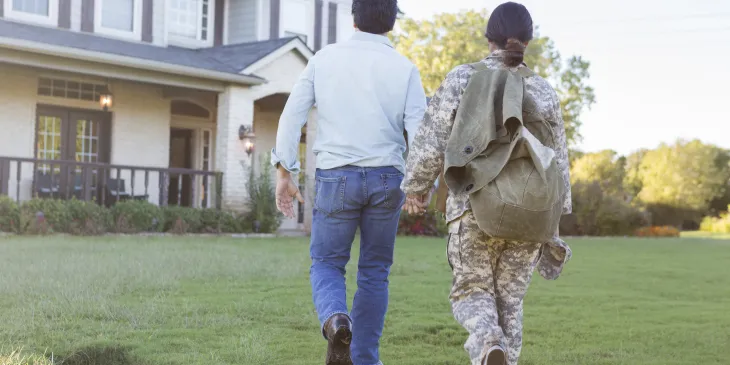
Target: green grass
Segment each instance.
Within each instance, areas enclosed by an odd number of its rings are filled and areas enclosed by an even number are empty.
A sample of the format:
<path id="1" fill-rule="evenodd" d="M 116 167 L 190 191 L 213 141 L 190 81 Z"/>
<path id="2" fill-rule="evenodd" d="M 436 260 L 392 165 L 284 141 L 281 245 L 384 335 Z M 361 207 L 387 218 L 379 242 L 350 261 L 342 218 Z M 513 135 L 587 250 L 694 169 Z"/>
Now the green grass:
<path id="1" fill-rule="evenodd" d="M 730 240 L 730 233 L 714 233 L 699 231 L 686 231 L 681 233 L 681 237 L 686 238 L 704 238 L 717 239 Z"/>
<path id="2" fill-rule="evenodd" d="M 176 364 L 297 365 L 322 364 L 325 343 L 319 335 L 308 283 L 308 249 L 306 239 L 260 239 L 143 237 L 95 238 L 47 237 L 43 238 L 0 238 L 0 365 L 49 365 L 52 354 L 57 365 L 157 365 Z M 520 365 L 611 364 L 727 364 L 730 357 L 730 275 L 730 241 L 695 239 L 570 240 L 575 255 L 560 280 L 551 283 L 536 276 L 526 298 L 524 347 Z M 462 345 L 466 334 L 454 321 L 446 298 L 451 280 L 446 260 L 444 239 L 399 239 L 391 282 L 391 303 L 382 344 L 383 361 L 388 365 L 468 364 Z M 348 283 L 354 283 L 354 267 L 350 268 Z"/>

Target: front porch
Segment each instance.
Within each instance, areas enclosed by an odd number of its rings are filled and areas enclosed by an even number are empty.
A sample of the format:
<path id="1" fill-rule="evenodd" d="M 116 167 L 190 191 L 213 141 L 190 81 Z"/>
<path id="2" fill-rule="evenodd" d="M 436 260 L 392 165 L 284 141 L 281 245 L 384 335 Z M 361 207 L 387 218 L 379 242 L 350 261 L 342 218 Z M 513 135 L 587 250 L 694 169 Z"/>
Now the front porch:
<path id="1" fill-rule="evenodd" d="M 5 81 L 0 87 L 0 167 L 0 193 L 18 201 L 36 198 L 79 199 L 109 205 L 128 199 L 144 200 L 160 206 L 172 205 L 245 211 L 248 201 L 248 182 L 251 172 L 259 173 L 260 163 L 274 145 L 279 116 L 297 75 L 306 64 L 306 58 L 290 49 L 248 71 L 264 76 L 269 82 L 262 85 L 235 85 L 224 83 L 199 83 L 163 73 L 145 77 L 115 73 L 116 78 L 86 74 L 81 66 L 65 71 L 54 70 L 52 62 L 46 62 L 48 68 L 32 67 L 6 62 L 0 48 L 0 75 Z M 300 217 L 282 222 L 280 229 L 287 231 L 304 230 L 311 211 L 308 203 L 300 207 Z M 106 93 L 112 96 L 112 104 L 104 111 L 98 100 Z M 303 166 L 310 149 L 303 138 L 302 151 Z M 308 191 L 303 173 L 301 190 Z M 70 61 L 57 58 L 68 67 Z M 23 53 L 23 57 L 32 58 L 37 56 Z"/>

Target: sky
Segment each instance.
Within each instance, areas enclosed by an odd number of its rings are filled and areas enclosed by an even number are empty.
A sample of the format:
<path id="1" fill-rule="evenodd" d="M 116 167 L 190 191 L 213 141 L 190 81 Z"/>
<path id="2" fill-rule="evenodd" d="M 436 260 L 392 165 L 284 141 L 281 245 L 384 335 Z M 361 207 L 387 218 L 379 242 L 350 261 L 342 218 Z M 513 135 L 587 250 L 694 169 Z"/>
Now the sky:
<path id="1" fill-rule="evenodd" d="M 595 89 L 596 103 L 581 115 L 583 140 L 575 147 L 583 151 L 592 152 L 610 148 L 625 155 L 639 148 L 654 148 L 663 142 L 672 143 L 679 138 L 696 139 L 730 149 L 730 0 L 616 0 L 608 1 L 586 0 L 516 0 L 527 7 L 542 36 L 551 37 L 563 58 L 578 54 L 591 62 L 589 84 Z M 504 1 L 484 0 L 399 0 L 399 5 L 407 17 L 422 19 L 444 12 L 456 12 L 463 9 L 492 9 Z"/>

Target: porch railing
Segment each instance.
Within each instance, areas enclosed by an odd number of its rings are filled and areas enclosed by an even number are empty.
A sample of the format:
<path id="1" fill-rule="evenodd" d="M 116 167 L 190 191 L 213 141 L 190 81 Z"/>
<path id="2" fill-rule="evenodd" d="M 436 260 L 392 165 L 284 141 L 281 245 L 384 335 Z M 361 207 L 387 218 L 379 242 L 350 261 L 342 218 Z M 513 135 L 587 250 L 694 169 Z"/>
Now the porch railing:
<path id="1" fill-rule="evenodd" d="M 143 200 L 162 206 L 170 205 L 221 208 L 221 193 L 222 173 L 218 172 L 177 168 L 166 168 L 55 160 L 0 156 L 0 195 L 9 196 L 19 202 L 32 198 L 76 199 L 96 202 L 108 206 L 120 201 L 132 199 Z"/>

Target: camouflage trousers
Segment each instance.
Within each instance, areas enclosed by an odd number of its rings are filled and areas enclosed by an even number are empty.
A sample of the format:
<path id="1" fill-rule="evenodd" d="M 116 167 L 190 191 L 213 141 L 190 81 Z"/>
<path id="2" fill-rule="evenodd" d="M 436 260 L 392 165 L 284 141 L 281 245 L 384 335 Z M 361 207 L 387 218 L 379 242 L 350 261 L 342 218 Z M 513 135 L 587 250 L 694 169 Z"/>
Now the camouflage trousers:
<path id="1" fill-rule="evenodd" d="M 478 226 L 476 220 L 471 211 L 467 211 L 463 216 L 449 224 L 449 239 L 447 251 L 448 260 L 453 272 L 453 284 L 450 295 L 454 318 L 468 331 L 469 336 L 464 346 L 470 357 L 472 365 L 481 365 L 491 346 L 501 345 L 506 351 L 508 365 L 516 365 L 521 351 L 522 339 L 523 300 L 540 256 L 541 244 L 509 241 L 490 238 Z"/>

